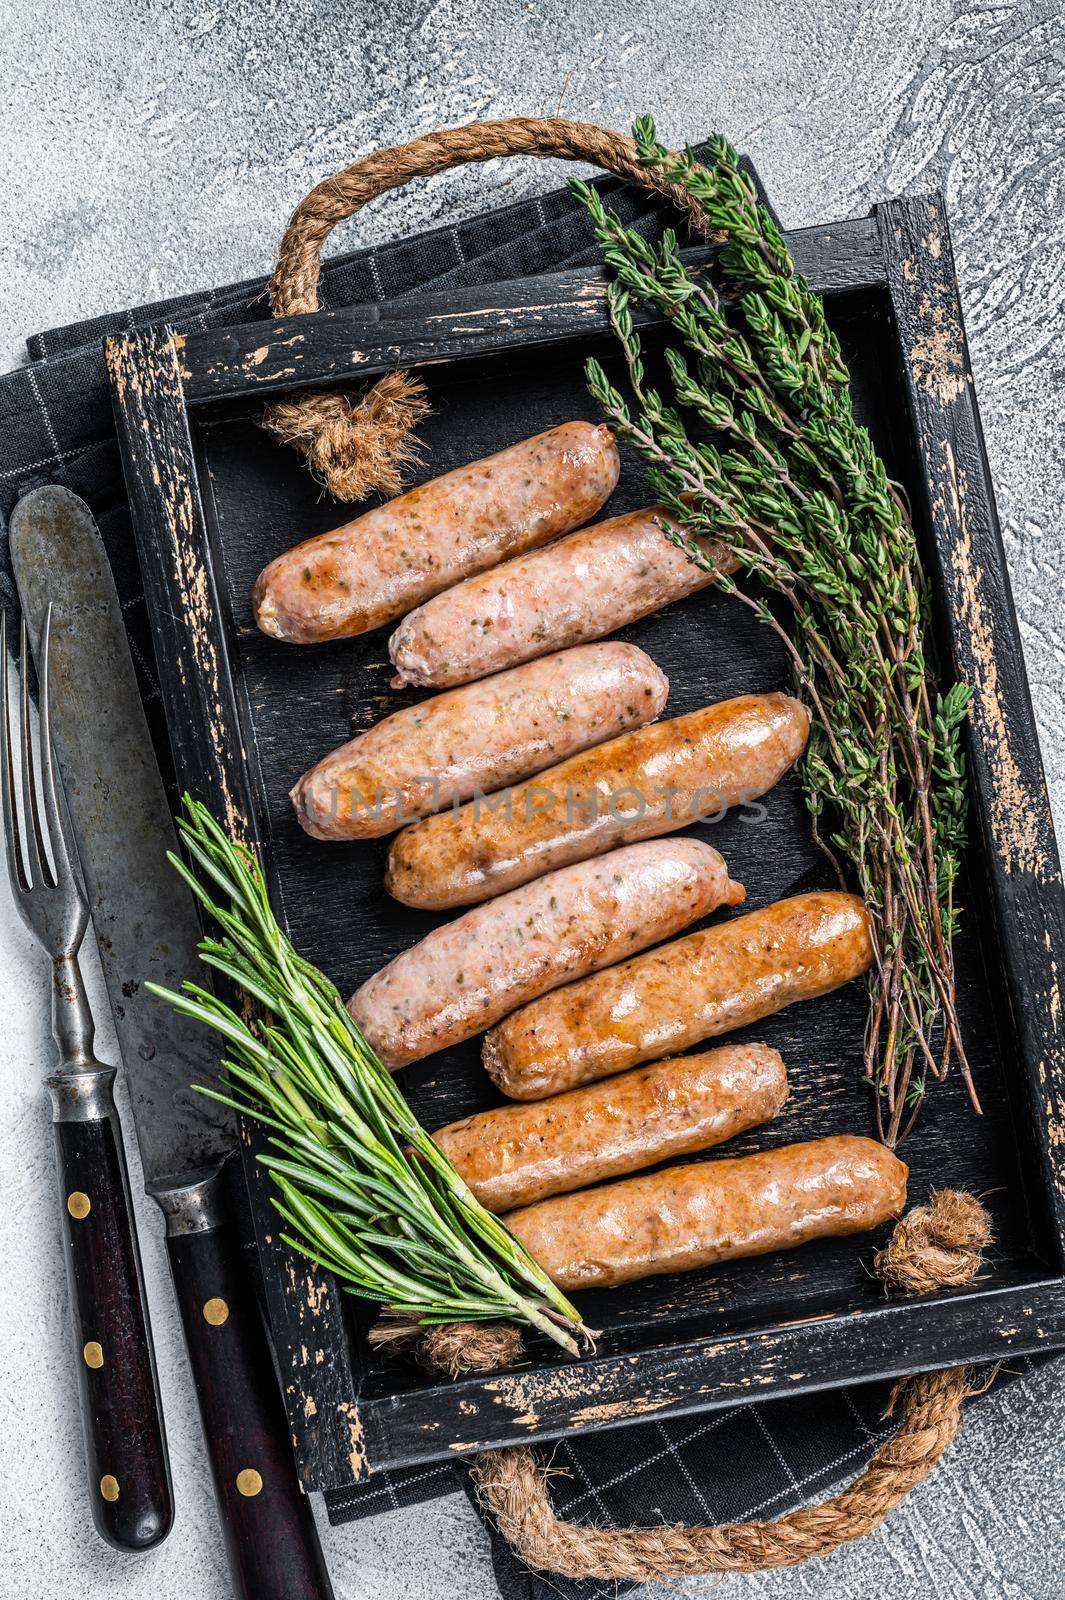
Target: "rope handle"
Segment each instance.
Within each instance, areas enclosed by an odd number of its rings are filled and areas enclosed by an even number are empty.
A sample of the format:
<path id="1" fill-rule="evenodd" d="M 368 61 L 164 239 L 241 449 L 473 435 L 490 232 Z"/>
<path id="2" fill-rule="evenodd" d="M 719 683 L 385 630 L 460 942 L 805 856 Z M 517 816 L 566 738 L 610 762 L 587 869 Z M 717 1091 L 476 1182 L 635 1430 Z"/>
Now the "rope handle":
<path id="1" fill-rule="evenodd" d="M 531 1567 L 574 1579 L 642 1582 L 723 1572 L 754 1572 L 795 1565 L 827 1554 L 870 1533 L 935 1466 L 959 1430 L 963 1400 L 982 1390 L 971 1387 L 964 1367 L 900 1379 L 892 1393 L 886 1414 L 901 1406 L 901 1423 L 852 1482 L 827 1499 L 768 1522 L 740 1522 L 711 1527 L 600 1528 L 561 1520 L 552 1508 L 546 1472 L 529 1446 L 508 1447 L 479 1454 L 470 1470 L 481 1502 L 519 1557 Z M 943 1190 L 902 1218 L 874 1262 L 874 1271 L 889 1290 L 912 1294 L 964 1286 L 975 1277 L 991 1239 L 990 1217 L 981 1202 L 967 1193 Z M 417 1338 L 416 1354 L 423 1365 L 455 1377 L 465 1370 L 492 1370 L 515 1363 L 520 1354 L 520 1337 L 511 1325 L 456 1324 L 427 1330 L 385 1324 L 376 1331 L 375 1343 L 394 1346 Z"/>
<path id="2" fill-rule="evenodd" d="M 902 1397 L 902 1420 L 895 1434 L 879 1447 L 862 1474 L 834 1496 L 769 1522 L 752 1521 L 712 1526 L 672 1526 L 644 1528 L 602 1528 L 561 1520 L 551 1507 L 546 1473 L 527 1446 L 480 1454 L 471 1469 L 478 1497 L 517 1555 L 530 1566 L 574 1579 L 626 1580 L 638 1583 L 727 1572 L 751 1573 L 798 1565 L 827 1555 L 873 1531 L 932 1469 L 959 1431 L 961 1402 L 971 1393 L 963 1368 L 903 1379 L 892 1394 L 889 1409 Z"/>
<path id="3" fill-rule="evenodd" d="M 632 137 L 593 125 L 554 118 L 509 118 L 441 130 L 368 155 L 319 183 L 298 205 L 283 235 L 269 293 L 276 317 L 317 311 L 322 250 L 332 230 L 376 197 L 417 178 L 505 156 L 524 155 L 589 163 L 676 203 L 702 237 L 714 237 L 698 204 L 682 186 L 664 182 L 641 164 Z M 300 451 L 314 474 L 338 500 L 361 500 L 374 491 L 391 497 L 403 487 L 403 468 L 418 456 L 413 430 L 429 408 L 422 383 L 407 372 L 388 373 L 358 396 L 340 392 L 307 392 L 271 403 L 263 423 L 276 438 Z"/>
<path id="4" fill-rule="evenodd" d="M 334 227 L 354 215 L 371 200 L 418 177 L 428 177 L 464 164 L 481 163 L 500 157 L 520 155 L 586 162 L 642 187 L 669 197 L 686 210 L 700 233 L 708 231 L 700 207 L 681 186 L 663 183 L 641 164 L 632 137 L 589 124 L 554 118 L 512 118 L 469 124 L 424 135 L 406 143 L 369 154 L 316 185 L 297 206 L 283 236 L 269 293 L 272 309 L 276 317 L 317 311 L 322 248 Z"/>

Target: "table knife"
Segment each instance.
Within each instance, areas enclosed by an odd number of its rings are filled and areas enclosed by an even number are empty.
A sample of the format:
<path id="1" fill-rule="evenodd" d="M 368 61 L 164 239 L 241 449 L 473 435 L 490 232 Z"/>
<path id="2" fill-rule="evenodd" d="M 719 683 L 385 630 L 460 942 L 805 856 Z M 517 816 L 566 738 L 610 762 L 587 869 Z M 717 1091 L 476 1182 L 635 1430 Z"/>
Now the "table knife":
<path id="1" fill-rule="evenodd" d="M 200 931 L 193 899 L 165 859 L 167 849 L 177 849 L 170 809 L 152 747 L 111 569 L 98 528 L 86 504 L 68 490 L 48 485 L 29 492 L 11 513 L 10 544 L 16 583 L 32 638 L 36 641 L 51 599 L 52 730 L 128 1085 L 146 1190 L 160 1206 L 235 1593 L 258 1600 L 328 1600 L 332 1594 L 308 1500 L 300 1488 L 267 1337 L 226 1196 L 225 1167 L 240 1135 L 234 1114 L 190 1088 L 218 1076 L 210 1035 L 147 993 L 146 979 L 176 989 L 187 976 L 206 981 L 196 953 Z"/>

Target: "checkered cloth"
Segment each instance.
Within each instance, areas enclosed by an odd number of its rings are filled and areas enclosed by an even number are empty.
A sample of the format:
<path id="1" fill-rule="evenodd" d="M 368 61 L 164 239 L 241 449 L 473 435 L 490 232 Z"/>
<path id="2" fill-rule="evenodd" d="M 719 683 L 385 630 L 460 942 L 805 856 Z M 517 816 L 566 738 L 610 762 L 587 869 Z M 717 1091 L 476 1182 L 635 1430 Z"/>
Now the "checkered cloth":
<path id="1" fill-rule="evenodd" d="M 688 1417 L 607 1430 L 540 1447 L 539 1453 L 552 1469 L 549 1493 L 560 1517 L 607 1527 L 718 1523 L 776 1517 L 859 1470 L 894 1425 L 881 1419 L 891 1386 L 874 1384 L 772 1403 L 750 1404 Z M 436 1497 L 454 1490 L 457 1475 L 476 1505 L 465 1469 L 448 1463 L 425 1469 L 383 1474 L 363 1487 L 326 1496 L 329 1519 L 336 1523 Z M 529 1572 L 489 1523 L 495 1579 L 505 1600 L 611 1600 L 633 1586 L 609 1582 L 576 1582 Z"/>
<path id="2" fill-rule="evenodd" d="M 869 1386 L 610 1430 L 542 1448 L 556 1470 L 551 1491 L 559 1513 L 606 1526 L 772 1518 L 861 1468 L 882 1436 L 886 1385 Z M 19 495 L 40 482 L 60 483 L 85 498 L 97 518 L 115 574 L 145 703 L 164 774 L 170 763 L 144 600 L 135 555 L 100 346 L 107 333 L 138 330 L 163 321 L 180 330 L 218 328 L 268 317 L 263 281 L 234 284 L 39 334 L 28 342 L 30 364 L 0 380 L 0 516 L 6 518 Z M 401 242 L 334 258 L 324 269 L 321 296 L 325 308 L 414 296 L 429 289 L 491 282 L 599 260 L 584 211 L 562 190 Z M 469 1481 L 460 1463 L 382 1473 L 363 1486 L 325 1496 L 331 1521 L 344 1522 L 442 1495 Z M 506 1600 L 586 1600 L 619 1593 L 619 1586 L 543 1579 L 523 1569 L 491 1529 L 498 1586 Z M 625 221 L 653 238 L 663 227 L 663 209 L 648 196 L 606 178 L 599 183 Z M 16 609 L 5 533 L 0 550 L 0 600 Z"/>

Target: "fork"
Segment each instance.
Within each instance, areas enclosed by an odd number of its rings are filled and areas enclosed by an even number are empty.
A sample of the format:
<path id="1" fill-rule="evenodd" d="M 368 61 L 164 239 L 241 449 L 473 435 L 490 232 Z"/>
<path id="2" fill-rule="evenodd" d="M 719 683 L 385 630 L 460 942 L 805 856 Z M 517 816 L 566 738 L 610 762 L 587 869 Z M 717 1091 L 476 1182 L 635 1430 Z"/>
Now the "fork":
<path id="1" fill-rule="evenodd" d="M 39 782 L 35 769 L 31 728 L 27 634 L 23 620 L 20 639 L 19 785 L 15 780 L 11 750 L 16 742 L 9 699 L 6 612 L 0 619 L 0 670 L 3 680 L 0 725 L 0 780 L 7 861 L 12 891 L 21 916 L 52 960 L 51 1022 L 59 1060 L 44 1082 L 51 1095 L 65 1248 L 89 1488 L 94 1523 L 101 1537 L 120 1550 L 144 1550 L 162 1541 L 173 1521 L 171 1480 L 121 1131 L 113 1096 L 116 1071 L 93 1055 L 94 1024 L 77 956 L 89 918 L 73 859 L 77 855 L 59 802 L 50 733 L 49 660 L 52 607 L 48 607 L 40 647 Z"/>

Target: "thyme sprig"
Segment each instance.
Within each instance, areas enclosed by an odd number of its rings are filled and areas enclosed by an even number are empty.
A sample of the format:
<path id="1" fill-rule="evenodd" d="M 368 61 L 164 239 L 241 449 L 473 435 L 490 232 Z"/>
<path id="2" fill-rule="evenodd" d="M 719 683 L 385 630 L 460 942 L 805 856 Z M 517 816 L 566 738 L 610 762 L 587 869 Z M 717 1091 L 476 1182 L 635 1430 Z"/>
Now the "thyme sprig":
<path id="1" fill-rule="evenodd" d="M 671 515 L 662 530 L 779 636 L 814 720 L 801 774 L 816 837 L 838 868 L 847 863 L 874 917 L 877 951 L 865 1045 L 865 1074 L 876 1089 L 880 1135 L 893 1145 L 910 1130 L 927 1083 L 957 1058 L 974 1107 L 979 1110 L 956 1013 L 952 941 L 957 924 L 955 889 L 966 826 L 966 784 L 961 732 L 971 693 L 965 684 L 939 694 L 929 653 L 929 602 L 907 504 L 852 410 L 849 374 L 819 298 L 796 271 L 786 244 L 726 139 L 714 137 L 705 160 L 661 146 L 650 117 L 633 128 L 640 159 L 658 178 L 685 188 L 701 204 L 708 227 L 725 241 L 711 270 L 689 270 L 672 229 L 656 244 L 625 227 L 589 184 L 574 181 L 613 276 L 608 293 L 609 315 L 626 363 L 625 393 L 595 359 L 586 364 L 591 391 L 620 434 L 644 454 L 652 485 Z M 641 301 L 667 319 L 672 337 L 664 352 L 669 394 L 649 382 L 632 303 Z M 758 590 L 748 593 L 731 573 L 753 579 L 783 598 L 783 617 Z"/>
<path id="2" fill-rule="evenodd" d="M 198 1086 L 203 1093 L 246 1114 L 270 1130 L 271 1152 L 259 1155 L 278 1188 L 273 1203 L 290 1230 L 282 1238 L 334 1274 L 349 1291 L 423 1324 L 504 1319 L 536 1328 L 574 1355 L 591 1342 L 576 1310 L 499 1220 L 484 1209 L 412 1113 L 389 1073 L 355 1027 L 334 984 L 295 950 L 275 919 L 259 863 L 251 853 L 231 840 L 205 807 L 186 795 L 178 826 L 191 866 L 172 853 L 169 859 L 223 933 L 200 942 L 200 957 L 253 1001 L 258 1015 L 250 1022 L 217 996 L 189 980 L 179 994 L 150 983 L 150 990 L 225 1039 L 225 1089 Z"/>

